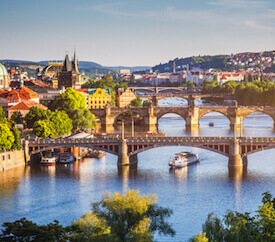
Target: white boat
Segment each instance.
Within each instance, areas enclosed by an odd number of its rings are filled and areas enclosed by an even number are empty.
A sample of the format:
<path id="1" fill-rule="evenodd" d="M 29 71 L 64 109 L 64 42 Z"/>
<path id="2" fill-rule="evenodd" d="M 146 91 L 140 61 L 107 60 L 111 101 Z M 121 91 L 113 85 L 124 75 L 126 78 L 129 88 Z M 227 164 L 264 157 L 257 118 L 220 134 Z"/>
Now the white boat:
<path id="1" fill-rule="evenodd" d="M 54 166 L 56 163 L 56 157 L 52 156 L 42 156 L 40 163 L 42 165 L 50 166 Z"/>
<path id="2" fill-rule="evenodd" d="M 75 158 L 74 160 L 74 157 L 72 153 L 61 153 L 60 156 L 59 162 L 62 164 L 67 164 L 73 162 L 74 162 Z"/>
<path id="3" fill-rule="evenodd" d="M 173 159 L 171 161 L 170 159 L 169 166 L 170 166 L 174 168 L 178 168 L 188 166 L 199 162 L 199 156 L 190 152 L 182 152 L 180 153 L 176 153 Z"/>

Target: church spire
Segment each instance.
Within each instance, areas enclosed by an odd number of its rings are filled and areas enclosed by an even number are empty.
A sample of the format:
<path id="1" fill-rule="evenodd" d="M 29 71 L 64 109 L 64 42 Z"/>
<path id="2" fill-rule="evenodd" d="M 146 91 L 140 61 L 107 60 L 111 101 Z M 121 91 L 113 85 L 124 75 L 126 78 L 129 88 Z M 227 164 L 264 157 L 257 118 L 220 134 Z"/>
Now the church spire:
<path id="1" fill-rule="evenodd" d="M 72 64 L 72 71 L 76 71 L 74 72 L 79 73 L 78 65 L 79 67 L 79 65 L 76 54 L 76 48 L 74 48 L 74 56 Z"/>
<path id="2" fill-rule="evenodd" d="M 71 71 L 70 63 L 69 59 L 68 52 L 66 52 L 65 60 L 64 61 L 62 71 L 67 72 Z"/>

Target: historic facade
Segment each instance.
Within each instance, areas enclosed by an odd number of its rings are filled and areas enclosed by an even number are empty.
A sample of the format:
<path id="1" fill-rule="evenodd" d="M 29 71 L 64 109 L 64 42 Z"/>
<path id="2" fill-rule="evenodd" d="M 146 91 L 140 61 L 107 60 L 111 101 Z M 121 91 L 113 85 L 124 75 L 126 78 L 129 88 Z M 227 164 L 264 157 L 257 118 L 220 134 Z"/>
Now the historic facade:
<path id="1" fill-rule="evenodd" d="M 92 108 L 95 109 L 103 108 L 109 103 L 111 103 L 111 94 L 110 89 L 106 89 L 99 88 L 95 89 L 88 89 L 89 98 L 88 102 L 88 106 L 90 110 Z"/>
<path id="2" fill-rule="evenodd" d="M 0 63 L 0 89 L 5 89 L 9 87 L 10 79 L 10 78 L 6 69 L 5 66 Z"/>
<path id="3" fill-rule="evenodd" d="M 61 72 L 58 75 L 58 88 L 59 88 L 66 87 L 64 88 L 72 87 L 73 89 L 77 89 L 81 88 L 81 74 L 79 73 L 78 66 L 78 61 L 76 56 L 76 52 L 74 52 L 74 57 L 72 63 L 72 67 L 70 64 L 69 58 L 67 53 L 66 55 Z"/>
<path id="4" fill-rule="evenodd" d="M 119 107 L 125 107 L 129 105 L 131 101 L 135 99 L 136 97 L 136 93 L 131 88 L 123 89 L 125 88 L 120 88 L 116 93 L 116 106 Z"/>

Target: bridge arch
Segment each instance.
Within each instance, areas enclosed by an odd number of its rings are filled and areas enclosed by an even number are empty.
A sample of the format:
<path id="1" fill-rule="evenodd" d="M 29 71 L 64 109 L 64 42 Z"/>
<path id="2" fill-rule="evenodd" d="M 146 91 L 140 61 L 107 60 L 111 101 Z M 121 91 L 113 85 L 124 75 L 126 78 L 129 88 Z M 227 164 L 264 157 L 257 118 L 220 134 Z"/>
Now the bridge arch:
<path id="1" fill-rule="evenodd" d="M 198 121 L 199 123 L 201 119 L 206 115 L 212 113 L 217 113 L 221 114 L 228 119 L 229 122 L 231 122 L 231 118 L 228 116 L 227 112 L 226 112 L 219 110 L 212 109 L 208 110 L 204 110 L 203 108 L 202 112 L 201 110 L 198 117 Z"/>
<path id="2" fill-rule="evenodd" d="M 179 111 L 175 109 L 169 109 L 165 110 L 161 112 L 160 112 L 156 115 L 157 117 L 158 122 L 160 118 L 161 119 L 164 115 L 169 114 L 176 114 L 180 116 L 180 117 L 184 119 L 185 122 L 186 120 L 186 116 Z"/>
<path id="3" fill-rule="evenodd" d="M 243 117 L 243 121 L 251 115 L 255 114 L 256 113 L 260 113 L 265 115 L 271 118 L 273 122 L 273 128 L 275 125 L 275 114 L 270 113 L 267 111 L 259 109 L 260 110 L 251 110 L 250 112 L 246 112 L 243 116 L 242 119 Z"/>
<path id="4" fill-rule="evenodd" d="M 267 146 L 256 149 L 255 149 L 244 154 L 242 154 L 243 157 L 246 156 L 259 152 L 271 149 L 274 149 L 275 148 L 275 144 L 269 144 L 271 145 L 267 145 Z"/>
<path id="5" fill-rule="evenodd" d="M 128 153 L 129 156 L 136 155 L 145 151 L 152 149 L 161 147 L 178 146 L 184 146 L 198 148 L 203 149 L 217 153 L 226 157 L 229 157 L 229 154 L 226 153 L 218 150 L 218 149 L 208 147 L 200 145 L 196 145 L 188 143 L 170 143 L 168 144 L 161 144 L 148 146 L 141 149 L 136 150 L 132 152 Z"/>
<path id="6" fill-rule="evenodd" d="M 119 156 L 118 155 L 118 148 L 114 150 L 113 151 L 107 148 L 102 145 L 104 147 L 96 146 L 98 145 L 88 144 L 83 143 L 85 144 L 78 143 L 76 147 L 87 148 L 92 148 L 92 149 L 104 151 L 113 155 Z M 61 148 L 68 147 L 68 144 L 64 145 L 65 144 L 54 144 L 56 145 L 47 146 L 41 147 L 43 148 L 33 150 L 29 152 L 31 156 L 32 155 L 37 154 L 41 152 L 51 150 L 57 148 Z M 31 146 L 30 148 L 32 148 Z"/>

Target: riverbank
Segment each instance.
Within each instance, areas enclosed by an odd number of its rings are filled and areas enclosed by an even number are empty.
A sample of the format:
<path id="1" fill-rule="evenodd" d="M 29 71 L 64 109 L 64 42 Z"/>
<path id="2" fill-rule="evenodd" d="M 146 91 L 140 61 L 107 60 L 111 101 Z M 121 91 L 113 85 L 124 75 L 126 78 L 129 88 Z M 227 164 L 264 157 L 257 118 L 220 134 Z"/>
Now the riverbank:
<path id="1" fill-rule="evenodd" d="M 1 151 L 0 154 L 0 171 L 3 170 L 10 169 L 18 166 L 25 165 L 24 153 L 23 150 L 13 150 L 9 151 Z"/>

